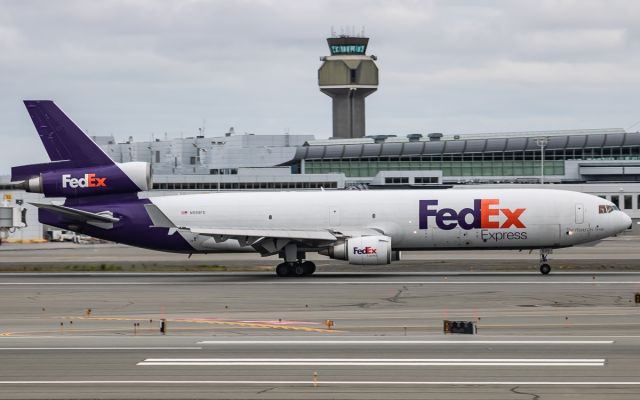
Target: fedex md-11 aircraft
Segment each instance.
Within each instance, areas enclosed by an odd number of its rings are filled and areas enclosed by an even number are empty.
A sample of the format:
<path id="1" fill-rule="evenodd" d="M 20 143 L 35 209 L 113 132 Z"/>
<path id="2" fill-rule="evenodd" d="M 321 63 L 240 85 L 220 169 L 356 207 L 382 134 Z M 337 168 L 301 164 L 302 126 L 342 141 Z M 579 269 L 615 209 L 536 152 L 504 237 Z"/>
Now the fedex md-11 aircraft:
<path id="1" fill-rule="evenodd" d="M 64 204 L 36 203 L 41 223 L 107 240 L 144 248 L 178 253 L 258 252 L 263 256 L 278 255 L 284 260 L 275 268 L 278 276 L 299 276 L 313 274 L 316 265 L 304 259 L 307 252 L 315 252 L 356 265 L 379 265 L 398 260 L 401 251 L 430 250 L 501 249 L 540 250 L 540 272 L 547 275 L 551 270 L 546 258 L 551 250 L 595 241 L 620 233 L 630 226 L 632 220 L 612 203 L 596 196 L 570 191 L 542 189 L 471 189 L 339 191 L 331 190 L 296 192 L 243 192 L 207 193 L 140 198 L 139 193 L 151 189 L 151 172 L 149 164 L 142 162 L 115 163 L 50 100 L 32 100 L 24 102 L 52 162 L 12 167 L 12 182 L 30 192 L 42 193 L 47 197 L 65 198 Z"/>

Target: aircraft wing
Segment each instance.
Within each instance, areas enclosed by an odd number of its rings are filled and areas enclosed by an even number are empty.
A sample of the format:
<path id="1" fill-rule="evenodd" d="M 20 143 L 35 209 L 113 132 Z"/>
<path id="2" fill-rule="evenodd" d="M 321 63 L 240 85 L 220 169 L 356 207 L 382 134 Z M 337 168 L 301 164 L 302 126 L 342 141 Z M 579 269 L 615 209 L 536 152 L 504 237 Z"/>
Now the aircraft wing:
<path id="1" fill-rule="evenodd" d="M 317 244 L 319 242 L 326 244 L 332 243 L 338 240 L 336 234 L 327 229 L 306 229 L 302 230 L 292 229 L 262 229 L 227 227 L 194 227 L 188 226 L 182 227 L 176 226 L 155 204 L 146 204 L 145 207 L 153 224 L 152 227 L 165 228 L 169 228 L 169 235 L 179 231 L 212 237 L 217 242 L 222 242 L 231 239 L 237 240 L 242 246 L 252 246 L 263 255 L 270 255 L 275 254 L 288 243 L 292 241 L 296 242 Z"/>
<path id="2" fill-rule="evenodd" d="M 60 215 L 72 220 L 83 222 L 105 229 L 109 229 L 113 228 L 113 223 L 118 222 L 120 218 L 113 217 L 112 213 L 107 211 L 100 213 L 95 213 L 77 209 L 70 207 L 52 204 L 30 202 L 30 204 L 40 209 L 45 209 L 49 211 Z"/>
<path id="3" fill-rule="evenodd" d="M 187 228 L 193 233 L 211 236 L 244 237 L 260 237 L 283 238 L 306 240 L 320 240 L 335 241 L 337 237 L 327 230 L 295 230 L 273 229 L 254 229 L 240 228 L 236 229 L 220 228 Z"/>

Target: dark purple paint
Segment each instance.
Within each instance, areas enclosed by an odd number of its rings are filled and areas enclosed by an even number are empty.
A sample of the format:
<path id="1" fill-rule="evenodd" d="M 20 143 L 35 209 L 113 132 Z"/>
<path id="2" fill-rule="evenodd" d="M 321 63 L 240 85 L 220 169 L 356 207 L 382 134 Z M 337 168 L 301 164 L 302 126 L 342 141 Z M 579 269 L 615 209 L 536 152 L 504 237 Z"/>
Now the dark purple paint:
<path id="1" fill-rule="evenodd" d="M 50 100 L 25 100 L 24 103 L 29 113 L 51 161 L 71 160 L 76 167 L 83 167 L 114 164 L 112 160 L 83 132 Z"/>
<path id="2" fill-rule="evenodd" d="M 118 193 L 134 193 L 139 191 L 137 185 L 83 132 L 50 100 L 26 100 L 24 102 L 46 150 L 52 162 L 48 163 L 19 166 L 12 169 L 12 181 L 25 180 L 38 176 L 42 177 L 42 191 L 46 197 L 70 197 L 97 196 Z M 64 175 L 74 182 L 65 184 Z M 92 181 L 102 183 L 97 185 L 85 184 Z M 86 183 L 78 185 L 78 181 Z M 86 174 L 92 174 L 90 179 Z"/>
<path id="3" fill-rule="evenodd" d="M 40 174 L 60 169 L 74 168 L 73 163 L 69 160 L 62 161 L 58 161 L 47 163 L 34 164 L 12 167 L 11 170 L 11 181 L 13 182 L 27 180 L 33 177 L 39 176 Z"/>
<path id="4" fill-rule="evenodd" d="M 72 220 L 44 209 L 39 209 L 39 219 L 42 223 L 63 229 L 74 231 L 94 237 L 106 240 L 144 248 L 171 252 L 188 253 L 194 252 L 193 247 L 179 234 L 168 235 L 168 228 L 151 228 L 152 223 L 143 205 L 151 202 L 147 199 L 138 199 L 136 195 L 128 195 L 126 196 L 109 196 L 73 199 L 68 199 L 64 205 L 70 207 L 95 213 L 107 211 L 111 211 L 121 221 L 114 223 L 113 229 L 104 229 Z"/>
<path id="5" fill-rule="evenodd" d="M 14 167 L 12 171 L 12 181 L 23 180 L 38 176 L 42 176 L 42 185 L 45 196 L 66 197 L 65 206 L 95 213 L 109 211 L 120 220 L 110 229 L 100 228 L 45 209 L 39 209 L 39 221 L 44 224 L 85 234 L 102 239 L 144 248 L 174 252 L 192 253 L 194 248 L 179 234 L 168 235 L 168 228 L 151 228 L 152 222 L 143 206 L 151 201 L 138 198 L 139 189 L 121 169 L 50 100 L 28 100 L 24 102 L 47 152 L 52 162 Z M 63 188 L 63 175 L 68 175 L 67 180 L 73 179 L 74 184 Z M 87 182 L 94 182 L 88 186 Z"/>
<path id="6" fill-rule="evenodd" d="M 48 172 L 42 174 L 43 182 L 43 193 L 48 197 L 79 197 L 121 193 L 134 193 L 140 191 L 137 186 L 116 164 L 102 166 L 78 168 L 66 170 L 59 170 Z M 72 187 L 68 180 L 72 180 L 85 184 L 84 188 L 76 184 Z M 62 175 L 70 175 L 67 179 Z"/>
<path id="7" fill-rule="evenodd" d="M 481 224 L 481 199 L 474 199 L 474 208 L 464 208 L 458 212 L 450 208 L 437 208 L 438 204 L 438 200 L 419 200 L 419 229 L 428 229 L 429 223 L 429 217 L 434 217 L 437 227 L 442 230 L 451 230 L 455 228 L 459 225 L 462 229 L 467 230 L 480 228 Z M 472 216 L 471 222 L 467 222 L 467 214 Z"/>

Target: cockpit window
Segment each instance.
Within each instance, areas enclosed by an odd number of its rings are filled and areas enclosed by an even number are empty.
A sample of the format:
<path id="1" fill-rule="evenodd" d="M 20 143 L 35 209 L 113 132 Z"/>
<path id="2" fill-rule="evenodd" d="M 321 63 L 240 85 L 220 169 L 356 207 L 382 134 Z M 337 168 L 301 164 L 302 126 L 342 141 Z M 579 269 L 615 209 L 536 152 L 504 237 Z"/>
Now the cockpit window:
<path id="1" fill-rule="evenodd" d="M 598 210 L 599 214 L 607 214 L 612 212 L 615 210 L 619 210 L 617 206 L 613 205 L 601 205 L 603 204 L 599 205 Z"/>

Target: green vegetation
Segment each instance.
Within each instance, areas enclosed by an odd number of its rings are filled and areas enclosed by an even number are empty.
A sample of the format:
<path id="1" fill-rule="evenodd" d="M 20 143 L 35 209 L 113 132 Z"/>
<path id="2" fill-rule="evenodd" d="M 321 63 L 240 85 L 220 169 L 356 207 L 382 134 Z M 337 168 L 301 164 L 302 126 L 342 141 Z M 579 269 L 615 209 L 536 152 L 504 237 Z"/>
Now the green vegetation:
<path id="1" fill-rule="evenodd" d="M 156 272 L 251 272 L 270 271 L 273 267 L 265 266 L 228 266 L 213 264 L 189 264 L 185 265 L 165 264 L 109 264 L 105 263 L 95 264 L 60 264 L 43 265 L 41 264 L 25 265 L 4 265 L 0 266 L 0 273 L 5 272 L 113 272 L 115 273 Z"/>

